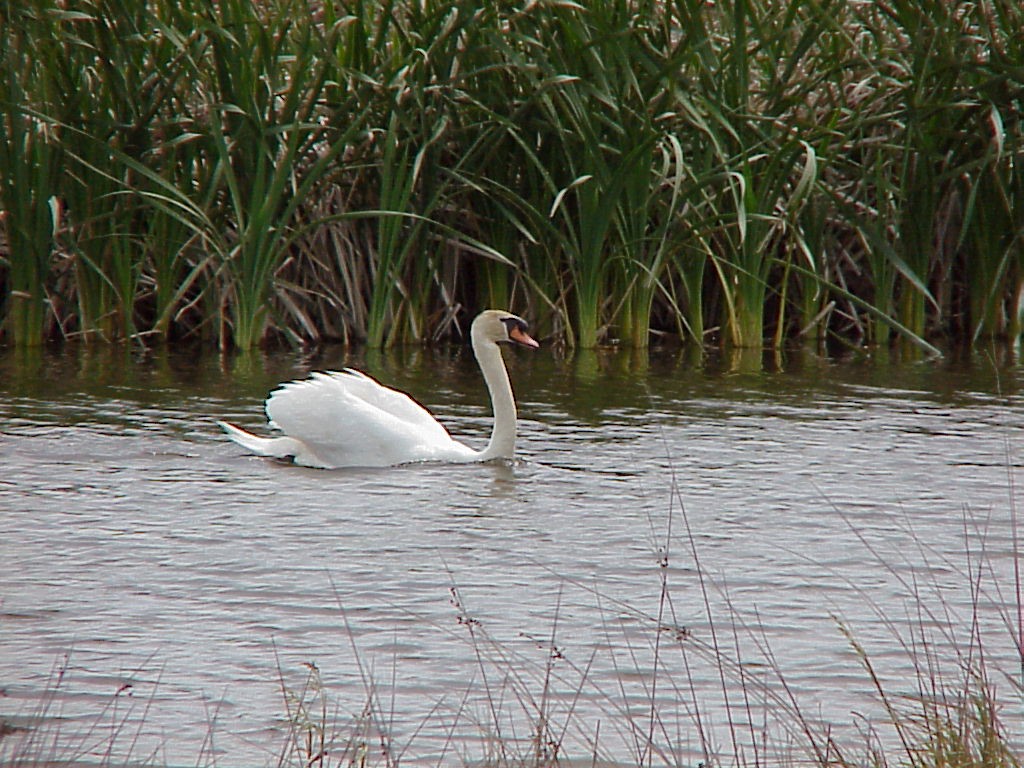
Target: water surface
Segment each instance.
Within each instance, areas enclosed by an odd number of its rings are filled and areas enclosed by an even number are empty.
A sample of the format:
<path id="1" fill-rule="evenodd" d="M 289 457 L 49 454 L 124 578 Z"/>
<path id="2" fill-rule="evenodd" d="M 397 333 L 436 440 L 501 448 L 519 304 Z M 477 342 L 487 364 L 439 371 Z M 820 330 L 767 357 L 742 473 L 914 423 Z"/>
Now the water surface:
<path id="1" fill-rule="evenodd" d="M 336 762 L 369 711 L 406 764 L 455 764 L 482 759 L 500 747 L 525 750 L 542 711 L 569 758 L 637 763 L 652 732 L 659 761 L 693 766 L 708 752 L 752 762 L 768 728 L 773 748 L 797 754 L 803 737 L 786 733 L 794 701 L 808 720 L 828 722 L 847 744 L 864 744 L 864 729 L 886 730 L 871 685 L 845 631 L 861 645 L 893 694 L 916 694 L 927 659 L 955 679 L 960 659 L 982 638 L 1001 692 L 1016 672 L 1012 504 L 1024 435 L 1020 369 L 991 361 L 884 363 L 868 359 L 838 364 L 806 354 L 744 370 L 675 353 L 601 353 L 564 359 L 548 351 L 507 353 L 521 416 L 520 459 L 511 464 L 321 471 L 250 457 L 218 433 L 218 417 L 262 430 L 262 400 L 276 384 L 317 369 L 357 366 L 427 404 L 455 435 L 480 448 L 490 427 L 486 393 L 467 349 L 372 355 L 271 353 L 246 357 L 79 349 L 0 357 L 0 715 L 17 726 L 43 714 L 30 747 L 16 747 L 25 731 L 0 739 L 0 755 L 20 748 L 46 759 L 102 761 L 106 752 L 173 765 L 276 765 L 282 755 L 310 669 L 316 669 L 326 695 Z M 1019 692 L 1004 716 L 1018 737 L 1023 733 Z M 380 735 L 364 736 L 371 758 L 383 749 Z"/>

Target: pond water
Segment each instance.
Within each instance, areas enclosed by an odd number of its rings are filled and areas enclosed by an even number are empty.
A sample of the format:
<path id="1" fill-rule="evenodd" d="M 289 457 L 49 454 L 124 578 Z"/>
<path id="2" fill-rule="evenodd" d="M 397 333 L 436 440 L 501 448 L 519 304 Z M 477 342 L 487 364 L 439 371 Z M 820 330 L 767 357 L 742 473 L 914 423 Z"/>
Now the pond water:
<path id="1" fill-rule="evenodd" d="M 893 700 L 906 707 L 937 678 L 957 689 L 980 660 L 1003 705 L 1003 726 L 1024 740 L 1019 660 L 1014 503 L 1024 447 L 1024 374 L 1012 361 L 833 362 L 801 353 L 780 361 L 703 361 L 678 353 L 556 355 L 551 350 L 506 352 L 520 408 L 520 457 L 513 463 L 364 470 L 311 470 L 249 456 L 218 432 L 219 417 L 263 432 L 262 400 L 275 385 L 314 370 L 354 365 L 426 403 L 455 436 L 482 447 L 490 424 L 486 394 L 468 348 L 369 354 L 327 350 L 310 357 L 284 352 L 226 358 L 205 354 L 72 348 L 57 353 L 0 354 L 0 716 L 7 724 L 0 757 L 91 763 L 122 760 L 229 766 L 298 764 L 325 732 L 333 765 L 357 761 L 445 765 L 536 754 L 530 740 L 544 723 L 542 747 L 579 764 L 664 764 L 800 762 L 812 733 L 829 731 L 848 755 L 895 741 L 859 648 Z"/>

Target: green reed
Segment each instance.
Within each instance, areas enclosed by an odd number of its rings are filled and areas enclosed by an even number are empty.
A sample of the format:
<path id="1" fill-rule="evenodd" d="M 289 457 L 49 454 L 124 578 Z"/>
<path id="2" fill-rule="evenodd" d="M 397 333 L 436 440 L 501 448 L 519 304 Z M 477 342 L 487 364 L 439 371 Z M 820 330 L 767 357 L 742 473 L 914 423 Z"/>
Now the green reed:
<path id="1" fill-rule="evenodd" d="M 567 174 L 553 179 L 559 186 L 549 216 L 558 220 L 564 255 L 572 277 L 575 325 L 578 344 L 585 348 L 596 346 L 603 323 L 602 314 L 610 283 L 610 262 L 616 214 L 630 186 L 642 185 L 650 167 L 651 141 L 642 129 L 634 131 L 625 121 L 638 118 L 639 109 L 634 102 L 641 96 L 627 60 L 616 54 L 631 43 L 623 3 L 599 3 L 590 17 L 575 8 L 562 9 L 554 20 L 549 39 L 541 41 L 552 60 L 548 64 L 550 76 L 565 75 L 543 102 L 551 130 L 551 153 L 545 158 L 554 168 Z"/>
<path id="2" fill-rule="evenodd" d="M 855 130 L 840 162 L 852 160 L 858 164 L 846 181 L 857 210 L 847 218 L 866 243 L 864 261 L 874 277 L 874 306 L 897 316 L 914 334 L 923 335 L 930 329 L 951 333 L 972 324 L 975 334 L 1004 332 L 1008 323 L 993 316 L 1014 300 L 1014 287 L 1005 281 L 1019 227 L 1010 221 L 1019 214 L 1019 198 L 1002 194 L 999 180 L 1011 180 L 1021 149 L 1019 111 L 1005 124 L 1000 118 L 1007 93 L 1021 83 L 1009 62 L 1015 43 L 1009 27 L 1022 22 L 1020 7 L 1005 3 L 961 4 L 900 2 L 881 6 L 861 6 L 846 19 L 847 29 L 858 41 L 855 57 L 858 114 L 843 121 Z M 956 280 L 961 269 L 967 278 Z"/>
<path id="3" fill-rule="evenodd" d="M 77 134 L 89 139 L 69 151 L 63 195 L 68 207 L 67 236 L 62 244 L 74 258 L 78 334 L 116 340 L 134 334 L 134 307 L 142 260 L 136 256 L 136 244 L 142 219 L 138 198 L 122 192 L 132 187 L 131 171 L 111 156 L 110 147 L 136 158 L 147 153 L 152 136 L 145 130 L 161 106 L 162 90 L 148 70 L 147 12 L 137 4 L 118 0 L 100 0 L 82 5 L 61 52 L 66 58 L 68 75 L 59 107 L 63 135 Z"/>
<path id="4" fill-rule="evenodd" d="M 683 148 L 668 119 L 674 100 L 674 77 L 689 52 L 687 46 L 674 42 L 674 27 L 658 17 L 654 5 L 634 6 L 622 1 L 605 10 L 600 29 L 602 44 L 597 56 L 614 77 L 605 77 L 616 104 L 615 129 L 621 149 L 614 161 L 616 175 L 622 182 L 608 187 L 620 189 L 614 212 L 614 225 L 608 248 L 619 285 L 611 287 L 623 310 L 617 314 L 620 338 L 634 347 L 647 347 L 655 297 L 665 289 L 664 279 L 675 244 L 673 237 L 681 211 L 685 164 Z M 634 16 L 639 10 L 644 22 L 637 23 Z"/>
<path id="5" fill-rule="evenodd" d="M 528 282 L 543 295 L 541 303 L 551 303 L 564 327 L 573 329 L 566 341 L 592 348 L 615 320 L 632 342 L 646 346 L 651 303 L 660 283 L 662 265 L 668 261 L 664 238 L 672 220 L 672 212 L 656 217 L 656 207 L 667 181 L 677 176 L 662 146 L 672 146 L 656 116 L 668 106 L 677 48 L 669 42 L 671 31 L 652 11 L 654 5 L 619 2 L 600 3 L 586 10 L 568 5 L 541 13 L 534 9 L 504 21 L 509 31 L 497 48 L 517 101 L 508 110 L 486 93 L 487 104 L 502 120 L 493 125 L 499 136 L 493 143 L 512 152 L 497 175 L 502 179 L 500 194 L 522 217 L 504 232 L 519 231 L 529 244 L 521 266 Z"/>
<path id="6" fill-rule="evenodd" d="M 327 132 L 318 120 L 317 109 L 331 71 L 328 61 L 313 56 L 321 42 L 314 25 L 294 23 L 299 14 L 309 12 L 303 2 L 278 2 L 269 13 L 259 14 L 251 3 L 230 0 L 196 15 L 197 23 L 209 25 L 209 66 L 196 67 L 195 75 L 204 86 L 206 121 L 202 124 L 215 174 L 225 193 L 221 226 L 234 232 L 229 251 L 221 255 L 230 280 L 232 339 L 236 346 L 249 349 L 261 341 L 268 320 L 274 273 L 283 259 L 290 217 L 327 164 L 314 153 Z M 308 165 L 303 179 L 296 174 Z"/>
<path id="7" fill-rule="evenodd" d="M 45 122 L 38 122 L 30 115 L 10 113 L 4 123 L 0 151 L 0 163 L 2 167 L 6 243 L 8 251 L 4 264 L 6 268 L 4 301 L 2 305 L 8 334 L 13 343 L 20 346 L 38 345 L 43 341 L 47 298 L 47 285 L 50 281 L 54 234 L 60 222 L 60 207 L 55 196 L 59 150 L 47 135 L 48 129 Z"/>
<path id="8" fill-rule="evenodd" d="M 0 200 L 6 245 L 3 303 L 0 307 L 8 335 L 14 344 L 21 346 L 38 345 L 44 340 L 49 287 L 53 282 L 54 239 L 61 222 L 61 207 L 57 198 L 61 151 L 52 122 L 32 109 L 56 89 L 54 68 L 46 66 L 45 49 L 37 51 L 38 57 L 30 54 L 40 42 L 31 9 L 17 10 L 5 5 L 0 12 L 0 22 L 7 31 L 0 38 L 0 61 L 4 99 L 3 118 L 0 122 Z M 51 29 L 56 25 L 49 20 L 39 19 Z"/>
<path id="9" fill-rule="evenodd" d="M 435 260 L 423 221 L 439 202 L 439 188 L 445 184 L 436 146 L 446 139 L 450 123 L 446 89 L 437 86 L 439 71 L 451 70 L 457 57 L 456 42 L 466 20 L 465 5 L 453 7 L 438 2 L 405 8 L 406 14 L 393 16 L 382 9 L 376 20 L 378 68 L 387 93 L 380 126 L 375 128 L 379 150 L 373 157 L 374 173 L 370 177 L 379 197 L 375 273 L 369 306 L 368 343 L 375 346 L 425 338 L 424 317 L 428 312 Z"/>
<path id="10" fill-rule="evenodd" d="M 462 283 L 461 275 L 472 268 L 459 266 L 466 254 L 480 255 L 509 267 L 507 259 L 486 243 L 492 233 L 480 231 L 471 224 L 481 213 L 466 202 L 480 192 L 467 165 L 489 141 L 489 117 L 469 92 L 482 85 L 473 81 L 493 64 L 489 46 L 498 12 L 493 8 L 479 8 L 476 2 L 432 3 L 395 5 L 354 4 L 348 10 L 359 20 L 352 25 L 363 32 L 363 39 L 350 51 L 351 40 L 338 57 L 359 59 L 363 77 L 372 74 L 374 86 L 366 130 L 369 137 L 357 175 L 346 174 L 331 183 L 352 188 L 365 207 L 359 215 L 373 220 L 374 240 L 366 255 L 369 288 L 366 339 L 373 347 L 434 338 L 437 324 L 447 326 Z"/>
<path id="11" fill-rule="evenodd" d="M 801 335 L 850 344 L 887 344 L 897 336 L 926 349 L 932 340 L 1019 339 L 1024 311 L 1021 37 L 1024 11 L 1010 0 L 869 4 L 838 1 L 725 0 L 721 2 L 631 0 L 525 4 L 358 2 L 311 6 L 301 0 L 260 3 L 152 0 L 36 0 L 0 4 L 3 54 L 0 277 L 2 338 L 20 345 L 57 337 L 164 339 L 193 335 L 247 349 L 276 334 L 297 341 L 334 337 L 380 345 L 455 335 L 476 309 L 498 303 L 535 316 L 544 333 L 584 348 L 611 341 L 641 347 L 664 334 L 740 347 L 778 346 Z"/>
<path id="12" fill-rule="evenodd" d="M 794 253 L 801 254 L 797 214 L 816 191 L 819 130 L 802 111 L 818 83 L 803 74 L 828 21 L 828 4 L 802 15 L 796 6 L 738 0 L 722 4 L 719 16 L 702 20 L 701 39 L 707 39 L 716 31 L 736 38 L 733 47 L 704 57 L 693 77 L 701 84 L 700 95 L 692 99 L 691 114 L 698 114 L 705 174 L 717 175 L 718 196 L 708 209 L 714 215 L 707 227 L 715 244 L 711 257 L 721 286 L 721 322 L 727 338 L 736 346 L 758 346 L 762 343 L 769 299 L 774 293 L 785 297 L 788 287 L 788 270 L 783 268 L 781 281 L 773 280 L 781 262 L 787 263 Z M 784 323 L 784 299 L 777 315 L 780 328 Z"/>

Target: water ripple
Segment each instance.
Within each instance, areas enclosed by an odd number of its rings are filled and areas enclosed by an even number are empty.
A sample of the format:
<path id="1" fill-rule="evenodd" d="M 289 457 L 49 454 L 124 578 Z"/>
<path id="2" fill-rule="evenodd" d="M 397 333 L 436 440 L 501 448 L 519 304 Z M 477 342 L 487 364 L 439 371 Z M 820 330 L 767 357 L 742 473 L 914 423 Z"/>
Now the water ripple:
<path id="1" fill-rule="evenodd" d="M 269 763 L 283 741 L 281 684 L 298 688 L 313 662 L 344 713 L 362 710 L 367 674 L 387 690 L 397 729 L 409 736 L 436 702 L 449 714 L 465 697 L 481 707 L 479 650 L 515 660 L 516 675 L 543 668 L 552 634 L 565 660 L 591 670 L 574 694 L 580 717 L 608 718 L 609 696 L 625 711 L 649 711 L 644 689 L 654 672 L 654 638 L 703 647 L 715 622 L 743 641 L 746 668 L 768 677 L 775 668 L 823 714 L 848 723 L 866 688 L 840 622 L 870 646 L 882 674 L 914 675 L 892 628 L 911 626 L 955 637 L 961 615 L 996 629 L 1011 610 L 1007 597 L 1012 553 L 1007 476 L 1017 467 L 1023 412 L 1018 401 L 983 391 L 946 395 L 921 384 L 883 387 L 842 380 L 840 370 L 817 382 L 775 380 L 759 386 L 690 374 L 648 374 L 641 392 L 610 375 L 599 387 L 546 385 L 561 374 L 538 363 L 514 371 L 522 390 L 521 459 L 507 464 L 319 472 L 249 457 L 219 436 L 212 421 L 223 414 L 259 422 L 259 402 L 191 391 L 180 380 L 161 386 L 103 385 L 90 391 L 11 396 L 0 407 L 0 596 L 0 672 L 11 704 L 38 701 L 53 684 L 53 666 L 70 653 L 59 703 L 69 722 L 81 722 L 128 689 L 148 700 L 138 750 L 158 748 L 170 763 L 194 763 L 216 713 L 218 765 Z M 397 382 L 415 392 L 433 382 L 452 399 L 437 409 L 452 432 L 482 444 L 489 422 L 473 369 L 454 365 Z M 700 688 L 711 705 L 721 685 L 714 667 L 682 664 L 678 653 L 659 662 L 667 691 Z M 965 567 L 985 547 L 985 614 L 978 617 Z M 663 709 L 693 731 L 686 698 L 668 698 Z M 941 595 L 946 614 L 913 615 L 924 593 Z M 428 755 L 450 737 L 433 723 L 421 732 Z M 991 650 L 1013 655 L 1007 635 L 998 633 Z M 755 651 L 761 642 L 771 645 L 770 661 Z"/>

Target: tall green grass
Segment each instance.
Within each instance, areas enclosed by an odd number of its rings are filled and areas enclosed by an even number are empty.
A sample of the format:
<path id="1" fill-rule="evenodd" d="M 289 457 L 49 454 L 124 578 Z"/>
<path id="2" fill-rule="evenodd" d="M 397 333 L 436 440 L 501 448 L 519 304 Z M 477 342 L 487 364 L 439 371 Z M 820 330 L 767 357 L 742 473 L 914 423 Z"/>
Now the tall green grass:
<path id="1" fill-rule="evenodd" d="M 3 201 L 2 220 L 6 243 L 3 311 L 6 336 L 18 346 L 38 345 L 44 339 L 49 288 L 52 284 L 56 233 L 62 222 L 62 208 L 57 198 L 61 160 L 61 148 L 52 122 L 35 112 L 33 107 L 45 105 L 57 87 L 58 72 L 41 64 L 32 54 L 34 46 L 46 44 L 17 24 L 21 20 L 4 12 L 5 33 L 0 39 L 0 57 L 5 98 L 3 118 L 0 122 L 0 197 Z"/>
<path id="2" fill-rule="evenodd" d="M 7 343 L 29 345 L 56 338 L 171 340 L 197 335 L 222 346 L 252 347 L 272 338 L 364 340 L 375 346 L 459 335 L 477 309 L 504 304 L 535 317 L 544 335 L 581 347 L 613 342 L 641 347 L 662 338 L 756 348 L 804 337 L 855 346 L 905 339 L 922 348 L 994 337 L 1019 342 L 1024 312 L 1022 71 L 1024 10 L 1012 0 L 863 3 L 841 0 L 789 3 L 778 0 L 602 0 L 594 3 L 356 2 L 165 0 L 9 0 L 1 4 L 0 286 L 0 332 Z"/>

